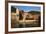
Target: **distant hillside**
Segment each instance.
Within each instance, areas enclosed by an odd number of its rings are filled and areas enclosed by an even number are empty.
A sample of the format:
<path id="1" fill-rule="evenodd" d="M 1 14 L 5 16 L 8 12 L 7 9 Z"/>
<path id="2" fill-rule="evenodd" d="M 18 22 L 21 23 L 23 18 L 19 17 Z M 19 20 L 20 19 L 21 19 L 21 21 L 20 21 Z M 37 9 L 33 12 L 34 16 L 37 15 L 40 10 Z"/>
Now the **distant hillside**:
<path id="1" fill-rule="evenodd" d="M 27 13 L 36 14 L 40 14 L 40 11 L 30 11 Z"/>
<path id="2" fill-rule="evenodd" d="M 40 11 L 30 11 L 27 13 L 34 14 L 40 14 Z M 16 8 L 12 6 L 11 7 L 11 12 L 17 13 L 16 12 Z M 24 13 L 24 10 L 19 10 L 19 12 Z"/>

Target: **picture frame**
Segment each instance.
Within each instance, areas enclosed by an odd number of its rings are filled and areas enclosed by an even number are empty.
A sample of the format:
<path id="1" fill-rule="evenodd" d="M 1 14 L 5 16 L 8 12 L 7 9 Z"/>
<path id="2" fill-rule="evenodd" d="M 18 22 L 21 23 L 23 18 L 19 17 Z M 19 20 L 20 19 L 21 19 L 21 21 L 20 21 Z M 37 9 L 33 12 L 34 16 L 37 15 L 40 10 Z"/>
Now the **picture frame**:
<path id="1" fill-rule="evenodd" d="M 6 2 L 5 2 L 5 32 L 7 34 L 8 33 L 40 32 L 45 30 L 45 5 L 44 2 L 23 2 L 23 1 L 8 1 L 6 0 Z M 34 28 L 32 28 L 31 26 L 30 27 L 26 27 L 26 28 L 25 27 L 21 27 L 21 28 L 18 27 L 18 28 L 17 27 L 15 28 L 15 27 L 10 28 L 12 25 L 11 25 L 11 22 L 10 22 L 12 17 L 11 17 L 11 13 L 10 12 L 11 11 L 11 6 L 17 6 L 18 7 L 19 6 L 20 7 L 20 6 L 37 6 L 40 7 L 40 11 L 42 12 L 40 13 L 40 18 L 42 19 L 40 21 L 41 21 L 40 26 L 33 26 Z M 37 27 L 36 29 L 35 27 Z M 39 27 L 41 27 L 41 29 Z M 23 16 L 24 16 L 25 14 Z M 33 13 L 34 14 L 34 13 Z M 10 16 L 10 17 L 9 17 Z M 10 17 L 11 17 L 11 18 Z M 29 20 L 30 21 L 30 20 Z M 21 25 L 22 26 L 22 25 Z M 13 28 L 13 29 L 12 29 Z"/>

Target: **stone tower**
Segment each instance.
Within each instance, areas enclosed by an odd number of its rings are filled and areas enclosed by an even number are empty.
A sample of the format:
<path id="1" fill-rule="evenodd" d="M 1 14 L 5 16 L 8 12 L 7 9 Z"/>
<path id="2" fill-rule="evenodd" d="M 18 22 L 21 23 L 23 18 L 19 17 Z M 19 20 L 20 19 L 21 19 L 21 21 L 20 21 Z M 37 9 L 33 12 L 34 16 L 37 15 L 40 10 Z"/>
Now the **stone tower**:
<path id="1" fill-rule="evenodd" d="M 19 19 L 19 10 L 20 9 L 16 8 L 16 16 L 17 22 Z"/>

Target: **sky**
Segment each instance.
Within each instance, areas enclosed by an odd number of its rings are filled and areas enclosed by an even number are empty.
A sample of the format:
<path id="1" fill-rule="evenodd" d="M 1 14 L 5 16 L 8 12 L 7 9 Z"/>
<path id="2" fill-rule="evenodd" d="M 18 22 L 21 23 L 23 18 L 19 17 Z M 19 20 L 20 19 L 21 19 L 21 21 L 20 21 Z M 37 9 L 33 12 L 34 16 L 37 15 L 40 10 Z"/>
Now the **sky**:
<path id="1" fill-rule="evenodd" d="M 15 6 L 15 8 L 17 8 L 21 10 L 24 10 L 25 12 L 32 11 L 40 11 L 41 8 L 39 6 L 35 7 L 37 6 Z"/>

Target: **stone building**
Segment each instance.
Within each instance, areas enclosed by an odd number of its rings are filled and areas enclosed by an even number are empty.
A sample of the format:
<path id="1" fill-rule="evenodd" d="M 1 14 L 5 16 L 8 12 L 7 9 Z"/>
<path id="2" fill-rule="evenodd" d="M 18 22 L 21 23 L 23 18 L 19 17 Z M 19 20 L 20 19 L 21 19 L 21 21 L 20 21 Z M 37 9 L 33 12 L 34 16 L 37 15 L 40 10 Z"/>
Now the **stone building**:
<path id="1" fill-rule="evenodd" d="M 20 11 L 17 7 L 16 9 L 16 13 L 12 13 L 12 20 L 13 20 L 17 19 L 15 20 L 20 21 L 31 20 L 29 21 L 34 20 L 38 20 L 38 19 L 40 15 L 38 14 L 31 15 L 33 14 L 26 12 L 25 12 L 21 10 Z"/>
<path id="2" fill-rule="evenodd" d="M 11 16 L 11 26 L 16 28 L 21 27 L 30 26 L 36 26 L 40 24 L 40 18 L 39 20 L 40 15 L 41 14 L 33 14 L 26 12 L 22 11 L 24 10 L 19 10 L 17 7 L 16 10 L 14 13 L 12 11 Z M 37 21 L 38 19 L 38 22 L 35 21 Z M 27 24 L 27 25 L 26 26 L 26 24 Z M 31 24 L 32 24 L 33 25 L 31 25 Z"/>

